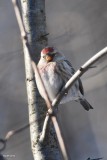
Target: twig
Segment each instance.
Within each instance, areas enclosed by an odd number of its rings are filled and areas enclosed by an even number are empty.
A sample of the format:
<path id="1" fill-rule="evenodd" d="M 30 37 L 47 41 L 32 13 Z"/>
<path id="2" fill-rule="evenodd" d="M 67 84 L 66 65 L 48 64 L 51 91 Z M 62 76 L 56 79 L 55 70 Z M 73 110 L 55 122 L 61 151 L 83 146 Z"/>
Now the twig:
<path id="1" fill-rule="evenodd" d="M 30 123 L 26 124 L 23 126 L 17 129 L 13 130 L 12 130 L 8 132 L 7 133 L 5 137 L 5 139 L 6 141 L 10 139 L 10 138 L 16 134 L 17 134 L 23 131 L 32 125 L 37 121 L 42 119 L 42 117 L 39 117 L 37 120 Z"/>
<path id="2" fill-rule="evenodd" d="M 24 46 L 29 54 L 30 58 L 31 58 L 31 62 L 33 70 L 34 70 L 35 76 L 38 76 L 39 80 L 41 86 L 45 97 L 44 98 L 47 105 L 48 110 L 50 111 L 50 108 L 52 113 L 52 109 L 51 102 L 49 99 L 48 95 L 46 91 L 43 83 L 37 68 L 35 63 L 32 58 L 30 54 L 30 51 L 27 38 L 26 34 L 22 21 L 20 13 L 17 2 L 17 0 L 12 0 L 13 3 L 16 16 L 19 26 L 20 32 L 21 32 L 22 40 Z M 63 140 L 61 133 L 56 131 L 57 136 L 58 138 L 59 143 L 61 150 L 63 158 L 66 157 L 66 159 L 64 160 L 68 160 L 68 158 L 65 146 Z M 57 129 L 60 130 L 58 125 L 57 122 L 58 124 L 57 120 L 54 119 L 52 115 L 51 118 L 54 125 L 54 127 L 55 127 L 57 123 Z M 56 128 L 54 129 L 56 130 Z M 62 149 L 63 147 L 63 151 Z"/>
<path id="3" fill-rule="evenodd" d="M 61 134 L 61 132 L 57 121 L 56 116 L 52 116 L 51 118 L 56 132 L 57 138 L 59 141 L 58 141 L 61 148 L 61 150 L 63 154 L 63 158 L 64 160 L 68 160 L 68 156 L 65 149 L 64 144 L 64 142 L 62 136 L 60 136 Z"/>
<path id="4" fill-rule="evenodd" d="M 42 91 L 44 94 L 44 98 L 48 108 L 49 110 L 51 107 L 51 101 L 50 101 L 46 90 L 43 83 L 37 67 L 31 56 L 30 51 L 30 50 L 27 37 L 24 27 L 21 17 L 17 2 L 17 0 L 12 0 L 14 7 L 15 12 L 19 27 L 21 34 L 23 44 L 26 49 L 26 50 L 29 54 L 30 57 L 33 70 L 34 70 L 35 76 L 39 78 L 40 86 L 41 84 Z"/>
<path id="5" fill-rule="evenodd" d="M 81 67 L 80 68 L 70 79 L 63 88 L 62 90 L 54 100 L 52 103 L 52 106 L 47 93 L 41 78 L 37 68 L 35 62 L 31 59 L 32 66 L 35 73 L 35 76 L 38 76 L 40 83 L 40 84 L 42 87 L 44 94 L 44 98 L 46 102 L 48 109 L 51 109 L 51 113 L 53 109 L 51 108 L 59 104 L 60 101 L 64 95 L 66 91 L 70 90 L 69 89 L 78 78 L 87 71 L 88 68 L 100 58 L 107 53 L 107 47 L 104 48 L 104 49 L 99 52 L 89 60 Z M 21 30 L 22 39 L 23 43 L 27 50 L 30 56 L 29 50 L 27 38 L 21 18 L 19 10 L 17 5 L 16 0 L 13 0 L 16 16 L 19 24 L 20 32 Z M 66 157 L 66 160 L 68 159 L 66 151 L 62 137 L 60 132 L 59 132 L 60 130 L 56 119 L 54 118 L 56 117 L 51 116 L 52 121 L 54 125 L 58 139 L 60 146 L 63 156 L 64 157 Z M 46 125 L 47 123 L 49 118 L 47 119 L 46 117 L 46 123 L 44 123 L 45 125 L 43 128 L 43 132 L 44 134 L 42 135 L 45 135 Z"/>
<path id="6" fill-rule="evenodd" d="M 95 55 L 88 60 L 88 61 L 84 63 L 85 64 L 81 66 L 79 70 L 76 71 L 74 75 L 70 78 L 62 89 L 57 96 L 53 101 L 52 103 L 52 107 L 58 106 L 58 105 L 66 92 L 68 92 L 68 91 L 77 79 L 81 76 L 90 68 L 91 68 L 91 65 L 101 58 L 103 56 L 106 54 L 107 54 L 107 47 L 106 47 L 100 51 Z M 47 124 L 48 126 L 48 120 L 46 125 L 46 122 L 45 124 L 45 128 Z M 44 134 L 44 129 L 43 131 Z M 44 128 L 44 126 L 42 127 Z M 42 134 L 41 136 L 43 136 Z"/>
<path id="7" fill-rule="evenodd" d="M 62 90 L 58 95 L 56 99 L 53 101 L 52 106 L 54 106 L 59 103 L 59 102 L 63 96 L 64 94 L 71 86 L 77 79 L 80 75 L 81 75 L 87 70 L 89 66 L 93 64 L 94 62 L 100 58 L 100 57 L 98 53 L 98 55 L 99 57 L 95 56 L 94 55 L 93 60 L 91 57 L 91 60 L 87 61 L 72 77 L 66 84 L 64 88 Z M 22 21 L 20 15 L 19 9 L 18 9 L 16 0 L 13 0 L 14 5 L 15 9 L 16 16 L 18 21 L 22 37 L 23 42 L 26 47 L 28 51 L 29 52 L 27 39 L 25 30 L 24 29 Z M 34 74 L 39 77 L 39 80 L 43 89 L 45 97 L 45 99 L 48 109 L 51 108 L 51 103 L 48 96 L 43 84 L 40 76 L 38 72 L 38 70 L 34 62 L 32 61 L 33 70 L 37 73 Z M 48 121 L 49 117 L 50 116 L 46 117 L 44 125 L 42 132 L 43 133 L 41 137 L 40 136 L 40 141 L 42 138 L 42 141 L 45 134 L 46 126 L 46 125 Z M 106 49 L 107 51 L 107 48 Z M 102 54 L 101 55 L 102 57 Z"/>
<path id="8" fill-rule="evenodd" d="M 53 100 L 52 105 L 53 107 L 58 105 L 60 101 L 64 95 L 74 83 L 77 79 L 85 73 L 91 65 L 97 61 L 103 56 L 106 54 L 107 54 L 107 47 L 105 47 L 105 48 L 98 52 L 97 54 L 92 57 L 80 67 L 80 69 L 76 71 L 74 75 L 70 78 L 62 89 L 55 99 Z"/>
<path id="9" fill-rule="evenodd" d="M 4 139 L 1 138 L 0 141 L 0 145 L 1 143 L 0 148 L 0 152 L 4 150 L 6 148 L 6 144 L 9 139 L 13 136 L 23 131 L 32 125 L 34 124 L 32 123 L 36 123 L 35 122 L 42 119 L 42 115 L 41 117 L 39 117 L 36 121 L 26 124 L 23 126 L 17 129 L 12 130 L 8 131 Z"/>
<path id="10" fill-rule="evenodd" d="M 39 141 L 41 144 L 43 142 L 46 136 L 45 137 L 47 129 L 50 116 L 48 113 L 45 118 L 42 131 L 40 136 Z"/>

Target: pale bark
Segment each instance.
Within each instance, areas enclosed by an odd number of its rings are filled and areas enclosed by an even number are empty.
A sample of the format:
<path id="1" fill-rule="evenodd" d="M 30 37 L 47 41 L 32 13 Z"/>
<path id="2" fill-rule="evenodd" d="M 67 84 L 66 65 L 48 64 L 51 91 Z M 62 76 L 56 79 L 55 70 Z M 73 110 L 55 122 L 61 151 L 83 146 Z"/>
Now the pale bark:
<path id="1" fill-rule="evenodd" d="M 27 92 L 28 98 L 29 118 L 29 122 L 31 123 L 35 121 L 37 121 L 30 126 L 30 128 L 31 142 L 33 155 L 35 160 L 59 160 L 61 159 L 59 150 L 54 129 L 52 125 L 49 129 L 49 131 L 43 144 L 38 143 L 38 138 L 42 130 L 42 129 L 44 118 L 46 111 L 46 107 L 44 103 L 38 93 L 35 82 L 29 55 L 27 52 L 26 48 L 24 48 L 25 65 L 26 74 L 26 78 Z M 22 11 L 23 21 L 27 35 L 32 59 L 37 63 L 40 55 L 40 51 L 43 47 L 47 45 L 47 40 L 46 36 L 44 36 L 46 33 L 45 11 L 45 1 L 43 0 L 21 0 Z M 41 121 L 40 117 L 42 117 Z"/>

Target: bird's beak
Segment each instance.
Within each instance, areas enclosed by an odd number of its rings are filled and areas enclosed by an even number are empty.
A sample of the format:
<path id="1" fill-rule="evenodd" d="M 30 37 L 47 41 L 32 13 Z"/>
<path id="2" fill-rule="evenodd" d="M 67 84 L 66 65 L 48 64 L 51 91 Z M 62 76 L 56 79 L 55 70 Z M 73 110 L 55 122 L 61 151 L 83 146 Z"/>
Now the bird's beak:
<path id="1" fill-rule="evenodd" d="M 52 61 L 54 56 L 52 55 L 46 55 L 46 57 L 45 57 L 47 62 L 51 62 Z"/>

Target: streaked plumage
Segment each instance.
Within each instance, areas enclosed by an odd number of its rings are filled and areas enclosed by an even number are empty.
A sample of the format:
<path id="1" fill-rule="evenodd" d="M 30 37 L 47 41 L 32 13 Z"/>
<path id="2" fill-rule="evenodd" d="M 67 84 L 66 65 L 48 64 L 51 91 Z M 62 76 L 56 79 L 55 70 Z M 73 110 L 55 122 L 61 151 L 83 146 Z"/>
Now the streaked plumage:
<path id="1" fill-rule="evenodd" d="M 62 88 L 75 72 L 75 71 L 71 64 L 68 60 L 66 60 L 65 56 L 57 51 L 52 47 L 45 47 L 41 52 L 41 56 L 40 60 L 38 64 L 38 68 L 43 81 L 46 89 L 48 93 L 50 100 L 53 101 Z M 89 109 L 93 109 L 92 107 L 87 101 L 84 97 L 84 91 L 81 80 L 79 79 L 78 79 L 65 95 L 61 101 L 60 103 L 65 103 L 69 101 L 74 100 L 80 102 L 84 108 L 88 111 Z M 37 86 L 42 97 L 44 97 L 43 92 L 42 94 L 41 88 L 37 79 L 36 78 Z"/>

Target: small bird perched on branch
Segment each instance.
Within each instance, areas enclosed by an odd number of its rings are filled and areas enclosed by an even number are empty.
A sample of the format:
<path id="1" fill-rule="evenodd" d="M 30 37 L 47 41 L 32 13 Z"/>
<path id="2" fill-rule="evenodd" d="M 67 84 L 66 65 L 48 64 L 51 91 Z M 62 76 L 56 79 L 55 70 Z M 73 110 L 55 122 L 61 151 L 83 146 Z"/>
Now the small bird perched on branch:
<path id="1" fill-rule="evenodd" d="M 53 47 L 45 47 L 41 52 L 41 56 L 38 64 L 38 68 L 42 79 L 47 92 L 50 99 L 52 102 L 56 97 L 58 93 L 59 93 L 66 83 L 73 75 L 75 72 L 75 71 L 70 62 L 66 59 L 64 55 L 59 52 Z M 93 108 L 87 101 L 84 96 L 84 90 L 80 78 L 78 78 L 78 79 L 68 91 L 64 96 L 61 101 L 60 104 L 65 103 L 72 100 L 79 102 L 83 106 L 85 110 L 93 109 Z M 38 79 L 36 77 L 36 81 L 38 89 L 42 97 L 44 98 L 44 96 L 42 92 L 41 87 L 40 87 Z"/>

